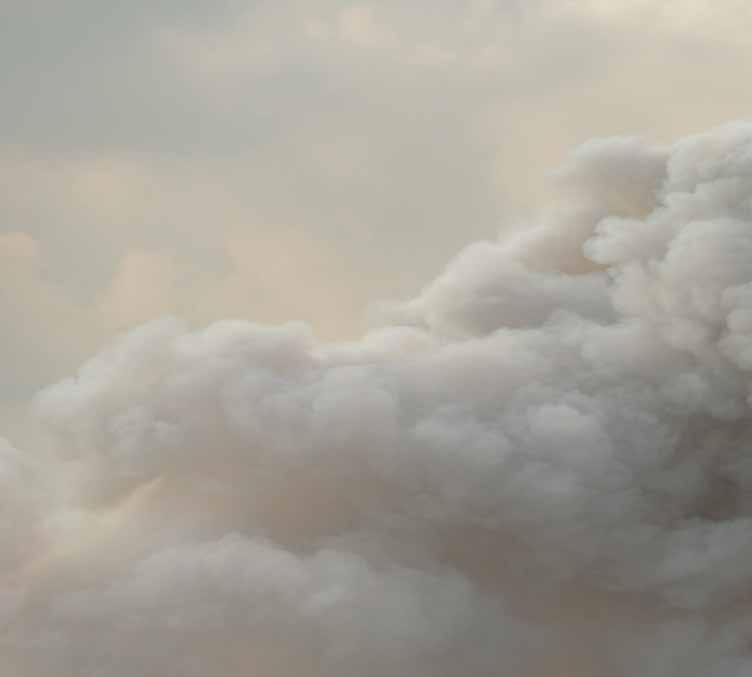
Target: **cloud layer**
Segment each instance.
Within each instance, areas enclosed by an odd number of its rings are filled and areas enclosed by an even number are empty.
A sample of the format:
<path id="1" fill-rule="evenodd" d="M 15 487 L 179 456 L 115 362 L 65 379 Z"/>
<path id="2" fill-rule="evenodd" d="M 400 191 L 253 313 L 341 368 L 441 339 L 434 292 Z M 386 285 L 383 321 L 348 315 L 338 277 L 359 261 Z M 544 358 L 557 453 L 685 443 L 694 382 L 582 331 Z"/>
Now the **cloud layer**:
<path id="1" fill-rule="evenodd" d="M 195 331 L 172 319 L 143 325 L 85 364 L 76 377 L 43 390 L 34 406 L 48 439 L 32 452 L 1 446 L 0 654 L 9 677 L 324 677 L 588 676 L 741 677 L 752 670 L 749 601 L 752 520 L 749 410 L 752 361 L 752 126 L 737 123 L 660 148 L 635 139 L 602 140 L 582 146 L 557 174 L 561 195 L 556 208 L 524 233 L 469 246 L 413 301 L 383 308 L 384 325 L 355 342 L 320 343 L 303 324 L 264 326 L 229 320 Z M 33 245 L 19 236 L 4 244 L 26 258 L 35 256 Z M 147 260 L 133 260 L 136 270 L 164 269 Z"/>

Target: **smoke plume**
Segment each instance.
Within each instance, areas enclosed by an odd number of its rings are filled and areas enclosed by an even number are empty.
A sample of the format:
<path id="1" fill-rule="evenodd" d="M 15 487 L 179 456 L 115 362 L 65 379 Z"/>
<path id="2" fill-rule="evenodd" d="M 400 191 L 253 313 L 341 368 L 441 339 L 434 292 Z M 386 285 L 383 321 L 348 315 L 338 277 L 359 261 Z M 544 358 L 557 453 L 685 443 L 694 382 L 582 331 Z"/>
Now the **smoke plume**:
<path id="1" fill-rule="evenodd" d="M 412 301 L 383 308 L 384 324 L 356 342 L 321 344 L 299 323 L 270 328 L 231 320 L 195 332 L 170 318 L 135 330 L 84 365 L 75 377 L 41 391 L 33 408 L 46 442 L 24 452 L 0 445 L 0 653 L 3 676 L 16 677 L 742 677 L 752 674 L 752 302 L 752 125 L 734 124 L 660 148 L 634 138 L 594 141 L 580 148 L 555 176 L 559 197 L 534 226 L 502 240 L 472 244 Z"/>

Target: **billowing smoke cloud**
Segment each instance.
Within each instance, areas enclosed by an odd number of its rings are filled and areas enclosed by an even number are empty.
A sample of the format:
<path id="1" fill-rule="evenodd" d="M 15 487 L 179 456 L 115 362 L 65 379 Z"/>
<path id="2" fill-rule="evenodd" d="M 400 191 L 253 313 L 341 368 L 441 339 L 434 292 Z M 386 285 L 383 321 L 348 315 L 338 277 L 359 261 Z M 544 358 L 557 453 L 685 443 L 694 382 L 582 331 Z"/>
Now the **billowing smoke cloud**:
<path id="1" fill-rule="evenodd" d="M 739 123 L 659 149 L 631 138 L 585 144 L 558 174 L 560 198 L 536 226 L 503 241 L 472 244 L 413 301 L 384 309 L 389 322 L 357 342 L 321 345 L 301 324 L 271 328 L 226 321 L 197 332 L 169 319 L 138 329 L 86 364 L 76 377 L 42 391 L 34 407 L 49 439 L 34 452 L 0 446 L 0 652 L 3 676 L 32 677 L 738 677 L 752 675 L 752 420 L 752 126 Z"/>

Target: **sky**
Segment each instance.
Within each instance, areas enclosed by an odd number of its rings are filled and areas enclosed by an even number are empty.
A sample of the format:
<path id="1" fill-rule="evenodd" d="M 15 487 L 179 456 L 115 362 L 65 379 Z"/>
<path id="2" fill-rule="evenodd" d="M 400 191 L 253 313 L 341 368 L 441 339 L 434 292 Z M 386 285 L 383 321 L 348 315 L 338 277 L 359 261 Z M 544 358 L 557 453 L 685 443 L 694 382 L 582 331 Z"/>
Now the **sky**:
<path id="1" fill-rule="evenodd" d="M 10 677 L 747 677 L 752 673 L 752 445 L 752 124 L 749 120 L 752 9 L 740 1 L 570 0 L 345 3 L 333 0 L 93 2 L 29 0 L 0 7 L 0 317 L 0 669 Z"/>
<path id="2" fill-rule="evenodd" d="M 0 79 L 5 97 L 0 116 L 0 290 L 0 313 L 5 319 L 0 354 L 4 376 L 0 396 L 7 412 L 45 384 L 70 374 L 83 359 L 120 332 L 162 315 L 178 315 L 198 326 L 228 316 L 275 324 L 292 318 L 308 322 L 325 338 L 356 336 L 367 326 L 374 302 L 410 297 L 428 283 L 463 244 L 516 228 L 537 209 L 547 190 L 547 176 L 573 147 L 595 136 L 642 135 L 663 142 L 719 124 L 750 108 L 752 96 L 743 85 L 752 69 L 747 29 L 751 11 L 745 2 L 538 0 L 352 3 L 329 0 L 272 2 L 136 0 L 118 6 L 89 0 L 11 2 L 0 8 Z"/>

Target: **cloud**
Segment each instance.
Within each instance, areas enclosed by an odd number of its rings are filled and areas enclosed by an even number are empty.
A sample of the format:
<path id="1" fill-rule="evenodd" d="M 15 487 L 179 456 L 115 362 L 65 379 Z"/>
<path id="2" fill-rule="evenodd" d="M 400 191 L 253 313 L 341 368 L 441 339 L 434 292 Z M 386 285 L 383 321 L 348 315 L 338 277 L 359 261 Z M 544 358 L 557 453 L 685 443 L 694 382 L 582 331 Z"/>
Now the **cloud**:
<path id="1" fill-rule="evenodd" d="M 386 26 L 378 23 L 374 16 L 374 9 L 367 5 L 355 5 L 344 9 L 337 16 L 338 32 L 341 38 L 357 46 L 369 48 L 394 48 L 398 43 L 395 33 Z"/>
<path id="2" fill-rule="evenodd" d="M 8 677 L 179 677 L 562 676 L 741 677 L 750 673 L 748 432 L 750 351 L 749 124 L 734 124 L 673 143 L 672 139 L 738 116 L 751 63 L 743 2 L 714 7 L 694 2 L 434 2 L 429 6 L 392 2 L 132 2 L 119 6 L 76 0 L 7 4 L 0 22 L 4 103 L 0 118 L 0 200 L 1 426 L 11 440 L 0 444 L 0 660 Z M 406 298 L 379 306 L 373 329 L 359 340 L 359 315 L 375 298 Z"/>
<path id="3" fill-rule="evenodd" d="M 1 47 L 5 105 L 0 116 L 0 173 L 5 189 L 0 199 L 0 232 L 21 232 L 38 242 L 40 283 L 54 296 L 89 316 L 129 260 L 144 253 L 171 261 L 181 280 L 164 299 L 164 309 L 197 324 L 213 317 L 194 298 L 211 298 L 220 278 L 234 304 L 217 302 L 223 314 L 255 319 L 305 317 L 324 335 L 354 336 L 362 328 L 361 309 L 381 298 L 403 298 L 429 281 L 444 262 L 467 241 L 493 238 L 541 202 L 543 174 L 572 147 L 594 136 L 639 135 L 663 141 L 735 117 L 748 101 L 738 85 L 751 62 L 747 40 L 737 39 L 746 9 L 728 3 L 709 12 L 695 3 L 434 2 L 429 13 L 420 3 L 265 2 L 132 2 L 115 10 L 84 0 L 65 3 L 34 2 L 3 7 Z M 227 242 L 278 239 L 300 254 L 312 246 L 317 275 L 297 288 L 309 306 L 302 312 L 295 293 L 286 293 L 272 312 L 258 288 L 282 283 L 279 276 L 251 284 L 248 275 L 236 275 Z M 12 352 L 2 390 L 19 404 L 32 388 L 62 375 L 129 317 L 134 321 L 145 313 L 123 312 L 120 321 L 65 321 L 76 358 L 40 358 L 34 350 Z M 266 269 L 261 255 L 242 259 L 246 268 Z M 27 345 L 23 327 L 14 342 Z"/>
<path id="4" fill-rule="evenodd" d="M 76 376 L 41 391 L 33 407 L 48 440 L 22 454 L 6 444 L 0 453 L 7 538 L 0 547 L 2 654 L 12 677 L 167 675 L 289 677 L 407 674 L 425 677 L 579 674 L 740 677 L 750 671 L 750 614 L 743 597 L 749 584 L 750 525 L 748 444 L 752 233 L 749 210 L 752 126 L 738 123 L 662 146 L 620 137 L 584 145 L 556 175 L 562 189 L 556 209 L 526 231 L 468 247 L 414 300 L 392 310 L 392 321 L 353 342 L 321 342 L 301 323 L 269 326 L 225 320 L 197 330 L 169 318 L 145 324 L 85 363 Z M 159 301 L 175 271 L 154 255 L 139 254 L 125 262 L 110 291 L 127 311 L 144 283 Z M 18 234 L 3 245 L 20 259 L 36 257 L 35 243 Z"/>

